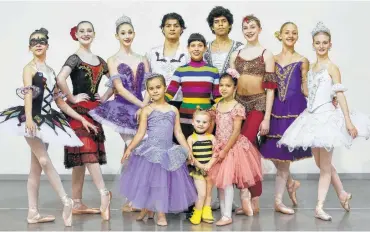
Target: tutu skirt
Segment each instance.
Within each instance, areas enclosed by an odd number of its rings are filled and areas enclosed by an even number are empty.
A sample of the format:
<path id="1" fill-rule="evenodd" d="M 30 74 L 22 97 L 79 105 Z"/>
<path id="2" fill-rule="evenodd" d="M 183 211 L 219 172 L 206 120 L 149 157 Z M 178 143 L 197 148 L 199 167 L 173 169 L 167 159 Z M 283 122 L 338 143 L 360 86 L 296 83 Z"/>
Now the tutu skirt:
<path id="1" fill-rule="evenodd" d="M 127 166 L 123 168 L 123 171 L 120 178 L 120 191 L 121 195 L 131 201 L 134 208 L 144 209 L 145 208 L 157 212 L 169 213 L 170 212 L 175 213 L 184 211 L 197 200 L 197 195 L 195 187 L 186 165 L 187 153 L 181 146 L 174 145 L 169 149 L 164 149 L 160 147 L 151 145 L 144 142 L 133 151 L 129 159 Z"/>
<path id="2" fill-rule="evenodd" d="M 291 151 L 301 148 L 306 151 L 309 148 L 324 148 L 328 151 L 330 151 L 335 147 L 344 146 L 348 148 L 352 145 L 353 139 L 347 131 L 344 116 L 340 108 L 335 108 L 332 103 L 328 103 L 319 107 L 313 112 L 309 112 L 306 110 L 298 117 L 286 131 L 277 144 L 279 146 L 286 146 Z M 370 120 L 369 116 L 363 114 L 355 111 L 351 111 L 350 114 L 351 121 L 358 131 L 358 137 L 363 137 L 367 139 L 370 137 Z"/>
<path id="3" fill-rule="evenodd" d="M 71 128 L 67 120 L 63 114 L 52 109 L 49 114 L 37 114 L 33 115 L 33 120 L 36 125 L 36 131 L 35 136 L 41 140 L 45 143 L 53 144 L 57 144 L 63 146 L 79 147 L 84 145 L 83 144 L 80 139 L 76 136 L 75 132 Z M 0 132 L 3 134 L 21 136 L 32 137 L 30 134 L 26 133 L 25 126 L 26 118 L 25 113 L 24 106 L 15 106 L 17 107 L 12 107 L 1 112 L 0 113 Z"/>
<path id="4" fill-rule="evenodd" d="M 209 171 L 208 174 L 217 188 L 224 188 L 227 186 L 235 184 L 238 189 L 248 188 L 254 186 L 257 182 L 261 182 L 263 179 L 261 163 L 261 156 L 257 149 L 256 149 L 244 135 L 240 135 L 237 141 L 234 145 L 229 151 L 225 158 L 221 161 L 215 163 Z M 216 154 L 221 151 L 226 144 L 226 142 L 222 142 L 216 141 L 214 152 Z"/>

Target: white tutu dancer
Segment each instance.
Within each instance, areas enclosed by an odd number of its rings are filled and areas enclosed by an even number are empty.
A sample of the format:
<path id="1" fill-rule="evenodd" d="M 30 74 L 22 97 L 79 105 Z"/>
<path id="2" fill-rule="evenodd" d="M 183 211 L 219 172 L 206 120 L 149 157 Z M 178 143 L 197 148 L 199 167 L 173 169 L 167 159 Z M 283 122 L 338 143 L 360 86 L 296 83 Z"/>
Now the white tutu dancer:
<path id="1" fill-rule="evenodd" d="M 333 218 L 323 210 L 324 203 L 331 181 L 341 204 L 346 211 L 350 211 L 350 206 L 349 202 L 353 195 L 345 191 L 335 168 L 332 164 L 332 160 L 333 148 L 343 146 L 350 148 L 355 137 L 363 137 L 367 139 L 370 137 L 370 117 L 361 113 L 348 110 L 346 99 L 343 93 L 346 89 L 341 83 L 341 76 L 338 67 L 330 61 L 328 53 L 331 47 L 331 34 L 329 29 L 320 21 L 312 32 L 313 43 L 313 47 L 316 51 L 317 61 L 310 69 L 307 74 L 308 99 L 307 108 L 290 126 L 285 132 L 281 139 L 277 143 L 278 146 L 287 146 L 290 151 L 299 148 L 305 149 L 310 148 L 314 156 L 316 164 L 320 169 L 320 176 L 318 186 L 318 199 L 315 212 L 315 217 L 324 220 L 330 220 Z M 340 108 L 336 108 L 332 102 L 333 96 L 336 95 Z"/>
<path id="2" fill-rule="evenodd" d="M 286 131 L 280 140 L 278 141 L 278 145 L 284 145 L 288 147 L 290 151 L 302 147 L 305 151 L 307 148 L 322 147 L 329 151 L 336 147 L 344 146 L 348 148 L 352 145 L 353 140 L 352 136 L 348 133 L 346 126 L 344 114 L 340 108 L 336 108 L 332 103 L 333 96 L 338 92 L 342 92 L 348 90 L 340 83 L 334 84 L 326 66 L 321 70 L 315 73 L 311 68 L 308 73 L 308 86 L 309 92 L 307 108 L 293 123 Z M 358 132 L 358 137 L 365 137 L 367 140 L 370 136 L 370 117 L 359 112 L 350 111 L 350 118 L 353 124 L 356 128 Z"/>

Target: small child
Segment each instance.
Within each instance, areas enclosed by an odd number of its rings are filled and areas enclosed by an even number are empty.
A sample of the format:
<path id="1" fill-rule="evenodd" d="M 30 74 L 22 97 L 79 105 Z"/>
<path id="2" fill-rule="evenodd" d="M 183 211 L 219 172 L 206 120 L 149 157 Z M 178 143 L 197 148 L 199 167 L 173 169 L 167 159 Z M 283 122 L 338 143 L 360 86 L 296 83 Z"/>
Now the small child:
<path id="1" fill-rule="evenodd" d="M 127 166 L 121 175 L 120 184 L 120 193 L 131 202 L 134 208 L 138 208 L 142 210 L 136 220 L 143 220 L 147 214 L 150 218 L 154 217 L 150 211 L 157 213 L 158 218 L 157 225 L 162 226 L 166 226 L 167 222 L 165 214 L 171 212 L 175 213 L 184 211 L 197 200 L 197 196 L 194 184 L 190 178 L 186 163 L 186 160 L 193 157 L 186 140 L 181 130 L 180 123 L 180 116 L 176 107 L 172 106 L 165 101 L 165 80 L 163 76 L 158 74 L 152 74 L 146 81 L 146 86 L 148 93 L 152 100 L 151 104 L 144 107 L 140 115 L 140 121 L 138 130 L 132 141 L 127 148 L 121 161 L 122 163 L 129 158 Z M 173 133 L 180 145 L 173 144 L 172 139 Z M 148 134 L 147 138 L 143 140 L 145 134 Z"/>
<path id="2" fill-rule="evenodd" d="M 215 122 L 217 127 L 216 132 L 216 140 L 214 144 L 214 150 L 212 158 L 205 166 L 205 171 L 209 170 L 208 174 L 215 186 L 219 189 L 220 197 L 221 218 L 215 225 L 220 226 L 226 225 L 232 223 L 232 206 L 234 194 L 234 185 L 239 189 L 243 212 L 248 216 L 252 216 L 253 212 L 251 204 L 251 196 L 249 188 L 255 185 L 263 179 L 262 176 L 260 153 L 245 136 L 240 134 L 242 121 L 245 117 L 245 108 L 234 99 L 237 83 L 237 79 L 232 77 L 229 73 L 221 74 L 219 89 L 223 99 L 218 103 L 216 103 L 210 112 L 212 117 L 215 117 Z"/>
<path id="3" fill-rule="evenodd" d="M 211 160 L 213 151 L 213 145 L 215 141 L 215 137 L 208 132 L 211 124 L 211 116 L 209 112 L 202 110 L 198 108 L 193 115 L 193 120 L 192 124 L 194 128 L 193 134 L 189 136 L 187 140 L 190 148 L 193 154 L 195 167 L 191 169 L 190 175 L 193 177 L 194 181 L 197 191 L 198 195 L 198 199 L 195 204 L 192 215 L 189 219 L 192 224 L 199 224 L 202 220 L 207 223 L 214 223 L 211 206 L 212 190 L 213 185 L 211 179 L 207 175 L 205 170 L 205 165 Z"/>

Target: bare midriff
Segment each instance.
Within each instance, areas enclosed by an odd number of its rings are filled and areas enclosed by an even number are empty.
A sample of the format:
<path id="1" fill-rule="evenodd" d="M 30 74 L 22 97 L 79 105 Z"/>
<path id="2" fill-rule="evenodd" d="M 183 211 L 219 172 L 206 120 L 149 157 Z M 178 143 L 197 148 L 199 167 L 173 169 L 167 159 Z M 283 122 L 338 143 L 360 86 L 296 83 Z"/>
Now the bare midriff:
<path id="1" fill-rule="evenodd" d="M 258 94 L 265 93 L 265 91 L 262 87 L 262 76 L 251 75 L 245 74 L 241 74 L 238 80 L 237 90 L 237 94 L 243 96 L 247 96 L 254 95 Z"/>

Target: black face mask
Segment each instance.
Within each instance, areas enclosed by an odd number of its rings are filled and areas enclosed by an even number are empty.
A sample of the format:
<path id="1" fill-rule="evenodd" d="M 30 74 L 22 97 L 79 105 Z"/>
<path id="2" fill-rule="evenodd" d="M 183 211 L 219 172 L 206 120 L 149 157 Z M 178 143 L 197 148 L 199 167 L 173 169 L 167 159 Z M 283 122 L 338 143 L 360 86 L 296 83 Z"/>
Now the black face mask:
<path id="1" fill-rule="evenodd" d="M 48 45 L 48 40 L 45 38 L 36 38 L 38 39 L 33 38 L 29 41 L 29 45 L 32 47 L 36 46 L 37 44 L 44 45 Z"/>

